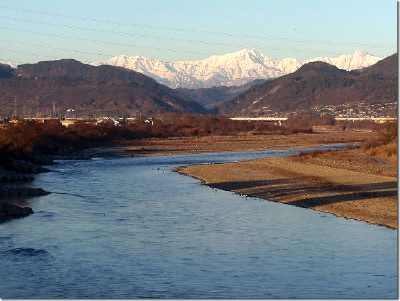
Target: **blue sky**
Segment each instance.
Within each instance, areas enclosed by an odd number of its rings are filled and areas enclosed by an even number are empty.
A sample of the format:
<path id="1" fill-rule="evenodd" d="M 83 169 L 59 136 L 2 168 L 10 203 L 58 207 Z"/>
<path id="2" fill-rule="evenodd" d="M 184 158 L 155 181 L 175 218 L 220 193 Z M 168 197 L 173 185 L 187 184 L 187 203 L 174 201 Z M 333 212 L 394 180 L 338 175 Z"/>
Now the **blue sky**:
<path id="1" fill-rule="evenodd" d="M 279 59 L 291 57 L 303 60 L 321 56 L 333 57 L 359 50 L 364 50 L 376 56 L 386 56 L 397 52 L 397 0 L 391 0 L 238 0 L 100 0 L 0 0 L 0 60 L 10 61 L 18 64 L 65 58 L 72 58 L 85 62 L 105 60 L 115 55 L 125 54 L 130 56 L 139 55 L 167 61 L 202 59 L 214 54 L 223 54 L 237 51 L 244 48 L 256 50 L 270 57 Z"/>

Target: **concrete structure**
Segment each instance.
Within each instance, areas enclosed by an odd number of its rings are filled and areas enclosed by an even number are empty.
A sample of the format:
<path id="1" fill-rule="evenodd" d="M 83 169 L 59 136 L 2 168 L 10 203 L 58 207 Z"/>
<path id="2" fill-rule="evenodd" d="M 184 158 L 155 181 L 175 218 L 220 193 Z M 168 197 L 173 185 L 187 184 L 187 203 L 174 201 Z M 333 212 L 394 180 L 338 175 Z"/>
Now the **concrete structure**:
<path id="1" fill-rule="evenodd" d="M 335 117 L 335 120 L 341 121 L 345 120 L 346 121 L 357 121 L 370 120 L 379 123 L 383 123 L 387 121 L 392 122 L 397 122 L 397 118 L 395 117 Z M 238 120 L 257 121 L 278 122 L 281 122 L 287 120 L 287 117 L 234 117 L 229 119 L 234 120 Z"/>

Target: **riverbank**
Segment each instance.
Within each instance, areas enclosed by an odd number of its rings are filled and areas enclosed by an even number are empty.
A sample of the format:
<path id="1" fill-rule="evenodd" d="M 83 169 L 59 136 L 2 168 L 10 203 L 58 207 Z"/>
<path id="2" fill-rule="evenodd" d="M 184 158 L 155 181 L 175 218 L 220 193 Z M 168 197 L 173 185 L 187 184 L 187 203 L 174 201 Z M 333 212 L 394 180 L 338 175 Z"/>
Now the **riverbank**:
<path id="1" fill-rule="evenodd" d="M 364 131 L 351 131 L 329 132 L 303 133 L 287 135 L 252 135 L 218 136 L 188 137 L 157 139 L 145 139 L 133 141 L 124 141 L 113 147 L 101 147 L 88 149 L 61 157 L 57 159 L 89 159 L 93 157 L 159 156 L 232 151 L 236 152 L 281 149 L 309 148 L 329 144 L 362 142 L 376 136 L 376 132 Z M 256 194 L 252 191 L 243 189 L 240 185 L 249 186 L 245 182 L 266 181 L 251 178 L 250 173 L 244 173 L 242 178 L 231 180 L 236 182 L 237 187 L 232 187 L 232 182 L 226 187 L 221 188 L 263 198 L 262 193 Z M 29 196 L 29 194 L 21 194 L 13 185 L 9 185 L 10 189 L 5 189 L 3 194 Z M 25 174 L 15 173 L 15 181 L 32 181 L 33 177 L 28 174 L 29 180 Z M 212 165 L 207 168 L 218 166 L 223 177 L 231 174 L 230 167 L 227 169 L 221 165 Z M 209 171 L 203 171 L 198 174 L 192 175 L 208 182 Z M 293 165 L 276 160 L 275 176 L 279 175 L 276 170 L 284 167 Z M 374 161 L 370 161 L 364 164 L 370 168 L 377 166 L 387 171 L 388 166 L 382 167 Z M 249 169 L 254 169 L 253 174 L 258 172 L 261 176 L 265 171 L 257 169 L 256 164 Z M 311 207 L 315 209 L 331 210 L 335 214 L 340 215 L 340 211 L 335 213 L 325 203 L 324 208 Z M 285 194 L 280 193 L 285 200 L 290 203 L 289 193 Z M 397 168 L 392 169 L 392 174 L 388 176 L 394 178 L 397 174 Z M 299 170 L 304 167 L 298 166 L 291 171 L 287 170 L 289 174 Z M 340 160 L 333 160 L 334 164 L 333 168 L 337 168 Z M 356 160 L 358 156 L 353 154 L 351 158 L 346 160 Z M 238 175 L 243 166 L 236 166 Z M 313 162 L 318 165 L 323 161 L 331 161 L 319 158 L 321 162 Z M 308 179 L 306 175 L 299 175 L 299 178 Z M 301 201 L 300 194 L 298 199 L 293 199 L 292 202 Z M 394 221 L 390 221 L 389 227 L 394 227 Z M 223 183 L 226 179 L 221 178 L 217 182 Z M 343 152 L 337 157 L 344 159 Z M 292 185 L 303 185 L 301 181 Z M 379 219 L 378 224 L 386 224 Z M 273 200 L 271 195 L 264 197 Z M 354 175 L 345 175 L 344 179 Z M 322 198 L 324 194 L 314 196 Z M 307 160 L 304 155 L 300 160 Z M 348 216 L 354 219 L 359 217 Z M 396 204 L 396 217 L 397 215 L 397 202 Z M 313 161 L 318 157 L 313 156 Z M 271 172 L 273 170 L 268 166 Z M 285 177 L 290 179 L 289 175 Z M 340 185 L 347 185 L 346 183 Z"/>
<path id="2" fill-rule="evenodd" d="M 30 183 L 34 182 L 34 175 L 43 172 L 49 172 L 50 170 L 41 166 L 44 164 L 55 164 L 48 159 L 41 158 L 36 160 L 36 163 L 8 158 L 7 165 L 11 170 L 7 170 L 0 166 L 0 222 L 7 219 L 26 216 L 33 213 L 33 209 L 29 207 L 23 202 L 18 201 L 26 199 L 36 196 L 42 196 L 51 193 L 39 188 L 31 187 Z"/>
<path id="3" fill-rule="evenodd" d="M 342 217 L 360 220 L 397 229 L 397 160 L 389 161 L 375 157 L 355 149 L 336 152 L 322 152 L 285 158 L 267 159 L 239 163 L 204 165 L 181 168 L 180 172 L 200 179 L 205 183 L 211 186 L 247 195 L 322 211 Z M 377 133 L 369 131 L 327 131 L 308 134 L 303 133 L 288 135 L 253 135 L 192 137 L 161 139 L 147 139 L 116 148 L 98 149 L 99 153 L 117 156 L 160 156 L 212 152 L 245 151 L 309 148 L 327 144 L 363 142 L 376 137 Z"/>
<path id="4" fill-rule="evenodd" d="M 270 158 L 234 163 L 188 166 L 177 169 L 180 173 L 200 179 L 205 184 L 216 188 L 230 191 L 240 194 L 312 209 L 342 217 L 363 221 L 374 224 L 381 225 L 394 229 L 398 229 L 397 182 L 397 166 L 385 160 L 363 154 L 358 150 L 351 150 L 322 152 L 286 157 Z"/>
<path id="5" fill-rule="evenodd" d="M 348 143 L 363 142 L 377 135 L 375 132 L 367 131 L 325 131 L 327 132 L 306 133 L 302 133 L 286 135 L 254 135 L 216 136 L 182 137 L 144 139 L 133 141 L 123 141 L 114 147 L 102 147 L 85 150 L 81 155 L 86 157 L 95 156 L 118 156 L 122 157 L 131 156 L 161 156 L 202 153 L 223 152 L 238 152 L 268 150 L 309 148 L 329 144 Z"/>

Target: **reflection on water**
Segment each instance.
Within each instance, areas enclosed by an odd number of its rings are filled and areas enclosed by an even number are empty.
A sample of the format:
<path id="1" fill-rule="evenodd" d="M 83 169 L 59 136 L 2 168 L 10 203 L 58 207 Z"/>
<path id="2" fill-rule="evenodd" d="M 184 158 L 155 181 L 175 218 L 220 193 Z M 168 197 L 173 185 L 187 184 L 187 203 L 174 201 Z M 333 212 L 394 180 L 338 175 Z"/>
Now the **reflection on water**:
<path id="1" fill-rule="evenodd" d="M 15 220 L 0 225 L 0 252 L 2 260 L 0 272 L 0 296 L 4 298 L 129 298 L 149 297 L 170 298 L 395 298 L 397 294 L 397 232 L 389 229 L 296 207 L 244 197 L 200 185 L 197 180 L 171 172 L 172 168 L 183 164 L 235 161 L 270 155 L 283 155 L 282 151 L 271 152 L 210 154 L 149 158 L 126 158 L 83 161 L 64 161 L 53 167 L 53 172 L 40 175 L 35 183 L 53 194 L 31 199 L 31 205 L 36 213 L 27 218 Z"/>

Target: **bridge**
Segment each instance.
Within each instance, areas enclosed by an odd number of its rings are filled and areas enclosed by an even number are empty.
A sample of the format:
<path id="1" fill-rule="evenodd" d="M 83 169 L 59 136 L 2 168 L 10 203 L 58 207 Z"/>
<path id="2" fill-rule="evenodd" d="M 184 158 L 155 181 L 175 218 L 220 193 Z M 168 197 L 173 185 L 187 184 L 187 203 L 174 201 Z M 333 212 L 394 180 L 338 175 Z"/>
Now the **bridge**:
<path id="1" fill-rule="evenodd" d="M 397 122 L 397 117 L 336 117 L 335 120 L 350 121 L 357 121 L 368 120 L 373 121 L 378 123 L 391 122 Z"/>
<path id="2" fill-rule="evenodd" d="M 340 121 L 354 121 L 352 122 L 359 121 L 368 120 L 373 121 L 377 123 L 383 123 L 388 121 L 391 122 L 397 122 L 397 117 L 335 117 L 335 120 Z M 262 121 L 273 122 L 277 122 L 279 123 L 288 119 L 287 117 L 232 117 L 231 120 L 252 121 Z"/>
<path id="3" fill-rule="evenodd" d="M 231 120 L 249 121 L 283 121 L 287 120 L 287 117 L 232 117 Z"/>

